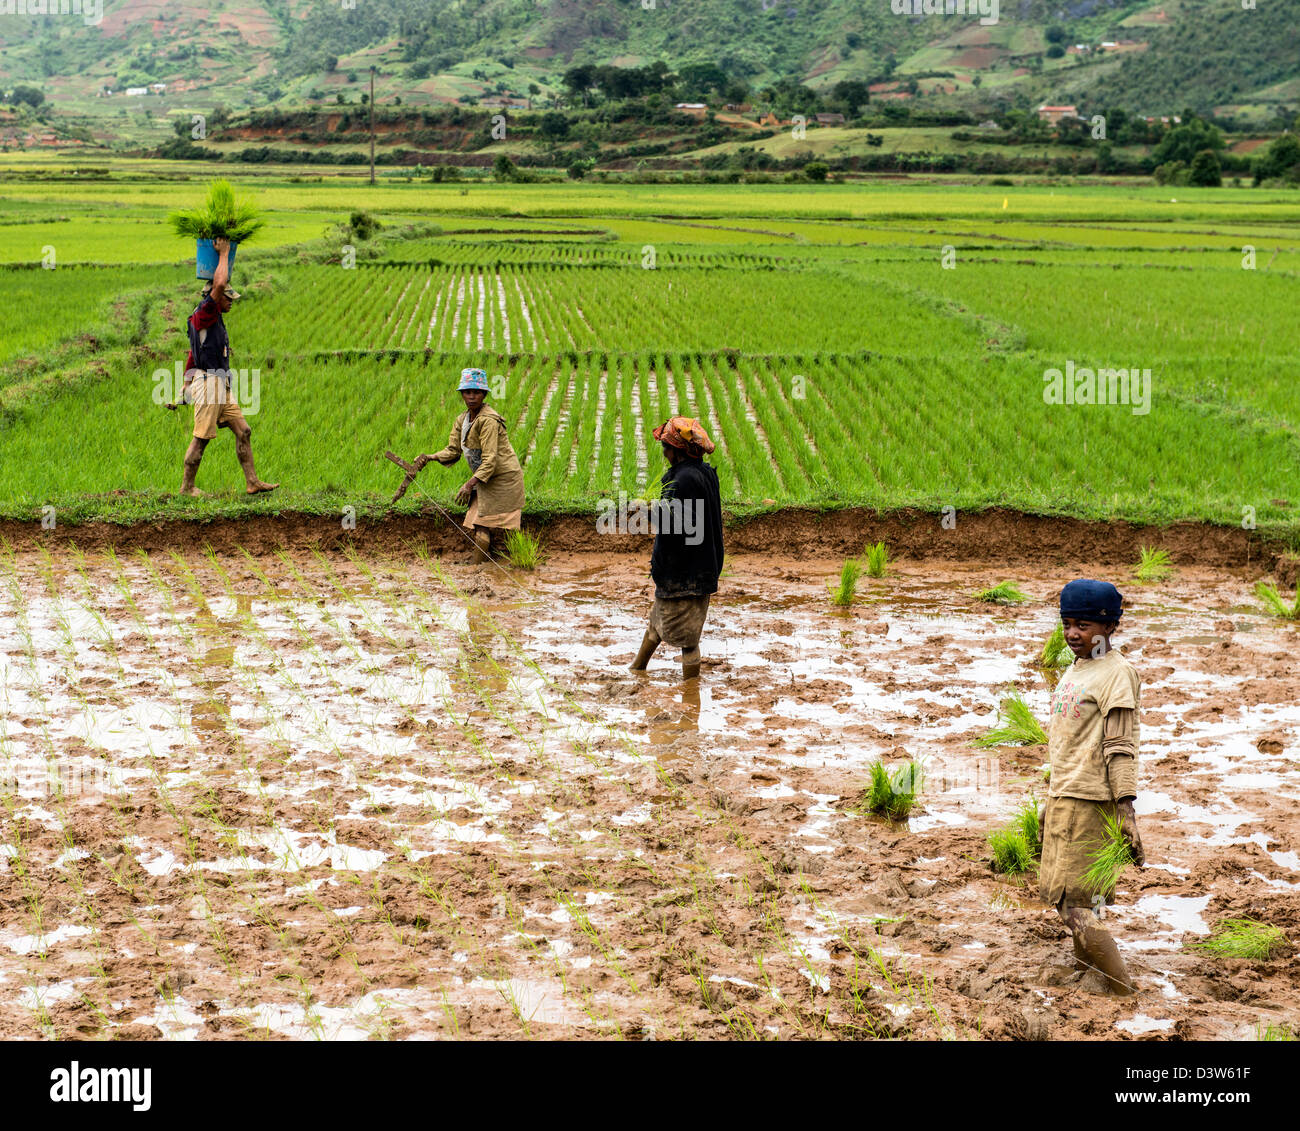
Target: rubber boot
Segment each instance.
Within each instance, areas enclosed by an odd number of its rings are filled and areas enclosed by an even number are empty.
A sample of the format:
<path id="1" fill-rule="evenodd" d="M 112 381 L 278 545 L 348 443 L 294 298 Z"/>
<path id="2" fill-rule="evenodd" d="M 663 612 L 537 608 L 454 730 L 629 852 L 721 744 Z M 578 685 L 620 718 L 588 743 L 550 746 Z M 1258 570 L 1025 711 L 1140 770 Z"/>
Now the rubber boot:
<path id="1" fill-rule="evenodd" d="M 633 671 L 644 671 L 651 657 L 661 641 L 660 637 L 653 629 L 647 628 L 643 637 L 640 649 L 628 670 Z"/>
<path id="2" fill-rule="evenodd" d="M 1113 994 L 1125 996 L 1134 993 L 1134 985 L 1112 936 L 1101 926 L 1093 912 L 1075 908 L 1072 914 L 1075 938 L 1084 955 L 1083 960 L 1104 975 Z"/>
<path id="3" fill-rule="evenodd" d="M 681 656 L 683 681 L 697 679 L 700 673 L 701 654 L 698 646 L 688 649 L 684 649 Z"/>

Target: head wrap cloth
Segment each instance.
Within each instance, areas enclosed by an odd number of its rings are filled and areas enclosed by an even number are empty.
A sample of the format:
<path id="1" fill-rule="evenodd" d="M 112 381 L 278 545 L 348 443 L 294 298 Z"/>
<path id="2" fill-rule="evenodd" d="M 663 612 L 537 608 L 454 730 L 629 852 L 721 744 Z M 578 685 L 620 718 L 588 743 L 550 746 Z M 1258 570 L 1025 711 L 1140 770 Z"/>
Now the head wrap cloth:
<path id="1" fill-rule="evenodd" d="M 653 439 L 683 451 L 689 455 L 697 458 L 703 454 L 714 452 L 715 445 L 701 424 L 694 418 L 675 416 L 653 430 Z"/>
<path id="2" fill-rule="evenodd" d="M 1100 623 L 1120 620 L 1122 613 L 1123 597 L 1112 583 L 1089 579 L 1076 579 L 1065 585 L 1060 594 L 1060 617 L 1091 621 Z"/>

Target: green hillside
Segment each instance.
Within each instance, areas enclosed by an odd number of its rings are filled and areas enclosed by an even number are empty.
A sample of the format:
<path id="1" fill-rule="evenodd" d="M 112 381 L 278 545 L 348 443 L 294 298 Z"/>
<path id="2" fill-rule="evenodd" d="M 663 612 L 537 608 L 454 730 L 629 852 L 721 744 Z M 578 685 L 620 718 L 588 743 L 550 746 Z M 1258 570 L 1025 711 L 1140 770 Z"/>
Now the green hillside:
<path id="1" fill-rule="evenodd" d="M 434 0 L 357 0 L 350 9 L 337 0 L 292 0 L 287 6 L 252 0 L 119 0 L 105 10 L 101 24 L 88 26 L 81 17 L 7 18 L 0 25 L 0 86 L 36 85 L 56 108 L 113 120 L 112 136 L 127 135 L 176 110 L 356 100 L 373 64 L 378 99 L 418 105 L 502 95 L 551 105 L 565 98 L 564 72 L 577 64 L 645 65 L 661 60 L 682 79 L 673 90 L 679 98 L 762 102 L 772 85 L 784 81 L 822 90 L 844 80 L 875 82 L 878 96 L 960 104 L 975 110 L 1062 100 L 1147 114 L 1228 108 L 1250 119 L 1294 109 L 1300 96 L 1300 56 L 1290 47 L 1300 15 L 1300 0 L 1262 0 L 1251 10 L 1234 0 L 1078 0 L 1001 0 L 997 23 L 985 27 L 976 15 L 897 15 L 886 0 L 867 5 L 858 0 Z M 124 88 L 167 83 L 164 95 L 126 100 Z"/>

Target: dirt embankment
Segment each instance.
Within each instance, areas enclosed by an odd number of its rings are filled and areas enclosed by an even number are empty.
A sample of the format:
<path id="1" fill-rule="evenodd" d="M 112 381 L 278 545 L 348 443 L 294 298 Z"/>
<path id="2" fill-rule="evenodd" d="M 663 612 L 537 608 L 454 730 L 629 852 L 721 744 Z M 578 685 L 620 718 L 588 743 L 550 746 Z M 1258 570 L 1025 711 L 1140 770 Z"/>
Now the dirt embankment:
<path id="1" fill-rule="evenodd" d="M 729 523 L 726 538 L 728 552 L 779 552 L 785 556 L 814 559 L 860 552 L 866 542 L 885 541 L 893 557 L 950 561 L 991 560 L 1047 564 L 1084 560 L 1101 564 L 1128 565 L 1138 560 L 1141 545 L 1167 549 L 1177 564 L 1250 570 L 1256 573 L 1277 569 L 1283 583 L 1295 581 L 1295 563 L 1283 546 L 1249 530 L 1192 522 L 1148 526 L 1127 522 L 1095 522 L 1066 517 L 1038 516 L 1002 509 L 952 515 L 946 527 L 941 516 L 912 508 L 882 513 L 859 508 L 822 512 L 791 508 Z M 37 522 L 0 521 L 0 537 L 16 548 L 72 543 L 84 548 L 149 549 L 189 549 L 209 546 L 223 552 L 241 548 L 258 555 L 286 548 L 341 549 L 350 544 L 369 551 L 424 547 L 434 554 L 464 550 L 465 536 L 436 514 L 393 516 L 378 522 L 358 518 L 355 530 L 345 530 L 337 517 L 288 512 L 280 515 L 206 521 L 159 521 L 123 526 L 101 521 L 44 531 Z M 650 535 L 600 533 L 593 518 L 572 515 L 525 519 L 525 527 L 540 534 L 547 549 L 585 553 L 649 553 Z"/>

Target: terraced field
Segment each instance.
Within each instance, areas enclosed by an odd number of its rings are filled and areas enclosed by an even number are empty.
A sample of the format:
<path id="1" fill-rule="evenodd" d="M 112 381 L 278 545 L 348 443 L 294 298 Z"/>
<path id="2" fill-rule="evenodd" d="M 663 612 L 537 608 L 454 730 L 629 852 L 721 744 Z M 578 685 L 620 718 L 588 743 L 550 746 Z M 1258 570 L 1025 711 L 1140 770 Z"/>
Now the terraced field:
<path id="1" fill-rule="evenodd" d="M 351 190 L 350 205 L 371 207 L 384 227 L 344 263 L 346 232 L 324 225 L 340 186 L 262 185 L 273 219 L 264 246 L 241 249 L 234 274 L 246 297 L 230 318 L 236 366 L 247 369 L 259 458 L 286 485 L 273 499 L 244 502 L 234 460 L 208 459 L 202 473 L 213 500 L 182 504 L 172 496 L 189 421 L 158 408 L 154 390 L 185 354 L 182 326 L 197 289 L 182 262 L 115 265 L 103 250 L 119 239 L 121 262 L 160 246 L 147 221 L 191 189 L 123 183 L 110 203 L 101 185 L 6 187 L 0 260 L 21 261 L 33 237 L 53 223 L 66 233 L 56 270 L 10 267 L 1 278 L 18 301 L 0 317 L 0 514 L 29 518 L 46 504 L 65 514 L 124 519 L 152 514 L 380 506 L 393 481 L 383 450 L 434 451 L 455 417 L 454 375 L 468 363 L 487 369 L 524 461 L 530 506 L 587 512 L 612 491 L 652 491 L 660 463 L 645 434 L 674 411 L 700 416 L 719 440 L 718 467 L 729 506 L 1010 507 L 1099 518 L 1253 520 L 1289 536 L 1299 494 L 1293 299 L 1300 224 L 1273 195 L 1205 190 L 1176 203 L 1152 190 L 829 187 L 824 193 L 581 186 L 560 200 L 547 186 Z M 1043 397 L 1049 373 L 1070 368 L 1127 370 L 1145 377 L 1123 404 L 1052 404 Z M 75 434 L 79 458 L 52 467 L 42 455 Z M 446 505 L 455 485 L 430 473 L 421 488 Z M 282 239 L 311 223 L 325 235 L 285 247 Z"/>

